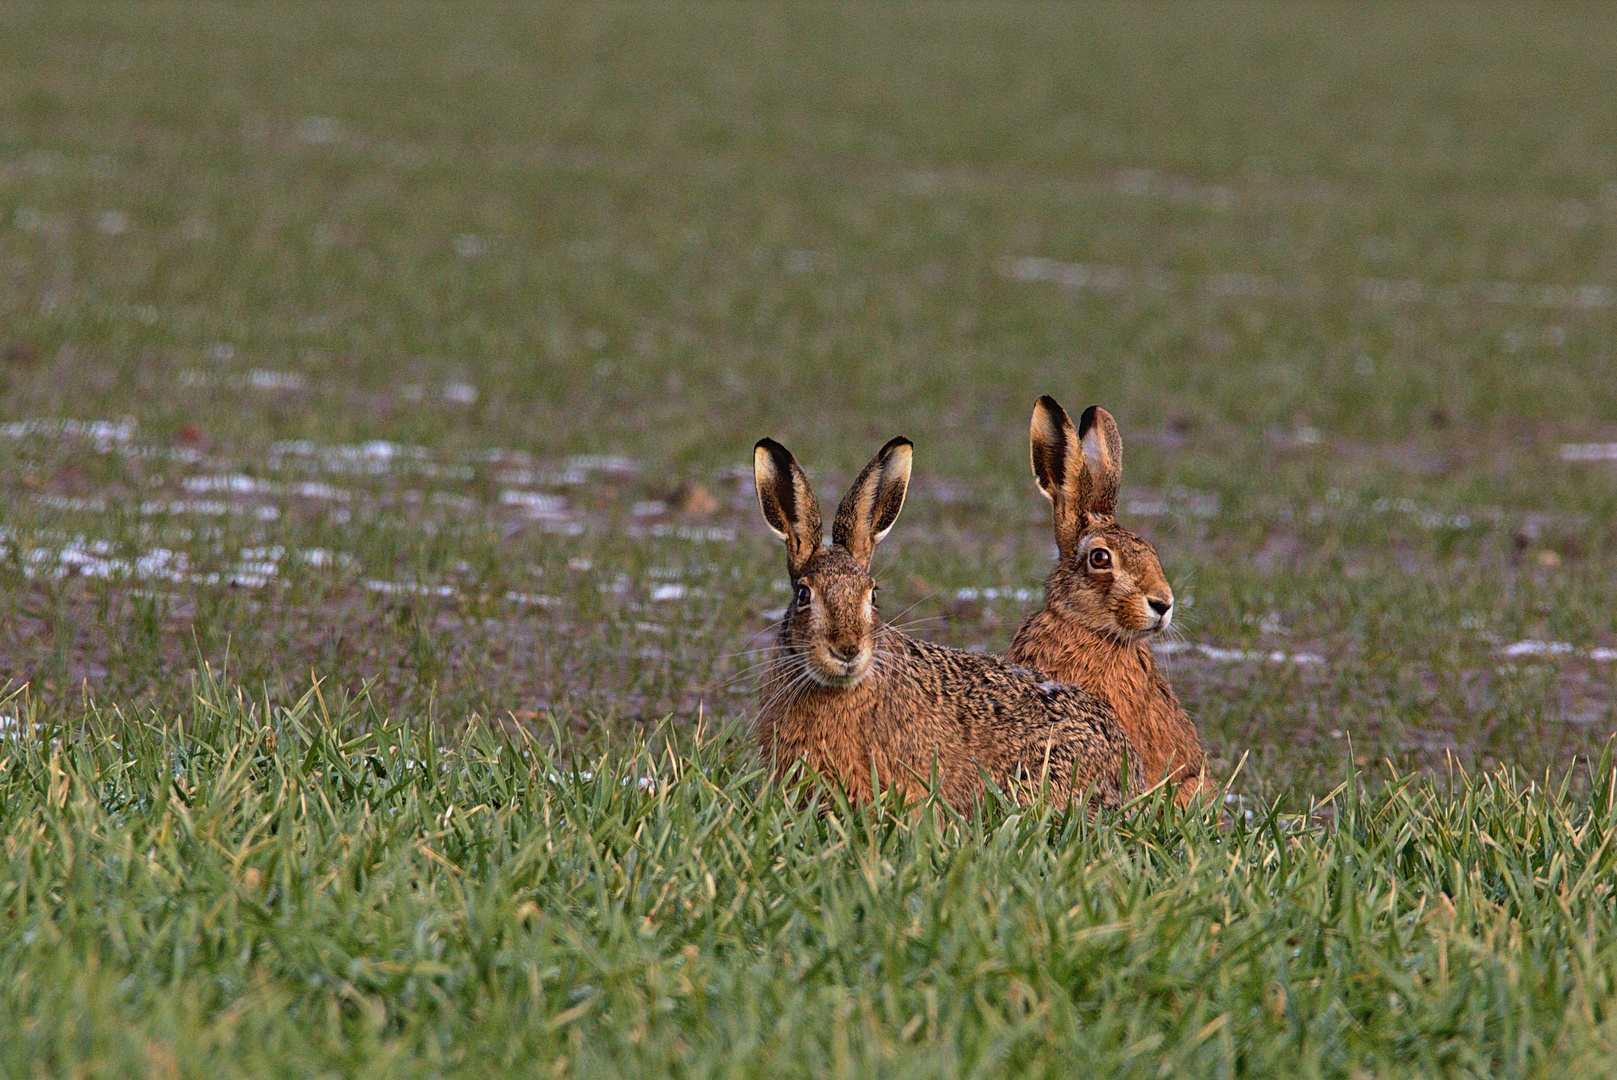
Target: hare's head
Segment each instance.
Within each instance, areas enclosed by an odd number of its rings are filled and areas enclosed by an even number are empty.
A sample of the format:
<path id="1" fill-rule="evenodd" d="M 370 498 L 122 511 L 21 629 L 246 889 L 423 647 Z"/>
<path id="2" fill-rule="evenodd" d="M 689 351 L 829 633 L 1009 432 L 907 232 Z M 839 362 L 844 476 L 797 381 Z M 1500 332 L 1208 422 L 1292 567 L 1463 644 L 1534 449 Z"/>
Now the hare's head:
<path id="1" fill-rule="evenodd" d="M 799 658 L 808 677 L 822 686 L 848 688 L 865 678 L 875 660 L 876 584 L 869 571 L 875 545 L 890 531 L 902 508 L 911 470 L 912 444 L 905 438 L 891 439 L 861 472 L 839 506 L 832 527 L 832 546 L 823 549 L 820 511 L 806 477 L 789 450 L 767 437 L 755 446 L 755 479 L 762 512 L 768 526 L 785 542 L 793 595 L 784 617 L 782 644 Z"/>
<path id="2" fill-rule="evenodd" d="M 1152 545 L 1147 540 L 1117 525 L 1115 517 L 1122 471 L 1122 445 L 1116 422 L 1109 413 L 1095 405 L 1085 410 L 1076 431 L 1066 412 L 1052 397 L 1042 396 L 1034 407 L 1030 435 L 1032 466 L 1040 490 L 1052 502 L 1059 564 L 1047 587 L 1047 606 L 1069 620 L 1123 640 L 1133 640 L 1169 628 L 1173 615 L 1173 595 Z"/>

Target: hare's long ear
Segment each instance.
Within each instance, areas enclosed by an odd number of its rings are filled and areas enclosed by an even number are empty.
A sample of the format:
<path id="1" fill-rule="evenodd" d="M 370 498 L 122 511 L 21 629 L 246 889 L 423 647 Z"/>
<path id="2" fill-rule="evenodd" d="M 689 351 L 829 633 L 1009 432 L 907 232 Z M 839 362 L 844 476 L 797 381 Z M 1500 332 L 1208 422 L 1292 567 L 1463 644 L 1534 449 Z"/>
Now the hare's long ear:
<path id="1" fill-rule="evenodd" d="M 1036 402 L 1030 428 L 1030 442 L 1033 471 L 1040 491 L 1053 505 L 1056 543 L 1063 558 L 1071 556 L 1087 523 L 1086 509 L 1090 487 L 1082 442 L 1066 412 L 1053 398 L 1045 395 Z"/>
<path id="2" fill-rule="evenodd" d="M 832 541 L 868 568 L 876 545 L 888 532 L 896 521 L 902 508 L 911 472 L 913 446 L 909 439 L 899 437 L 890 440 L 861 472 L 839 505 L 832 527 Z"/>
<path id="3" fill-rule="evenodd" d="M 805 474 L 788 449 L 771 439 L 765 438 L 756 443 L 754 458 L 756 488 L 763 516 L 770 529 L 786 542 L 789 575 L 795 580 L 820 548 L 823 532 L 820 511 Z"/>
<path id="4" fill-rule="evenodd" d="M 1078 429 L 1091 486 L 1085 509 L 1092 517 L 1115 518 L 1122 471 L 1122 444 L 1118 427 L 1114 419 L 1105 409 L 1092 405 L 1082 415 Z"/>

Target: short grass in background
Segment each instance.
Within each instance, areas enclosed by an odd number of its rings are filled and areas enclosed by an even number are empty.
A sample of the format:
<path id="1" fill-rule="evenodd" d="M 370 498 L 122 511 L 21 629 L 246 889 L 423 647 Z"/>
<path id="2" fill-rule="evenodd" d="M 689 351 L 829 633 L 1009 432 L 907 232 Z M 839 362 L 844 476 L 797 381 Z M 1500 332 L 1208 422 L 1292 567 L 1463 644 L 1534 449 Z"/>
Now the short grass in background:
<path id="1" fill-rule="evenodd" d="M 745 652 L 784 602 L 780 557 L 758 520 L 745 467 L 757 437 L 776 436 L 833 487 L 895 433 L 917 442 L 916 489 L 879 566 L 895 609 L 951 645 L 1001 650 L 1036 599 L 1052 553 L 1047 508 L 1030 483 L 1025 431 L 1036 395 L 1113 410 L 1127 443 L 1123 520 L 1155 539 L 1181 600 L 1183 636 L 1165 658 L 1223 773 L 1246 755 L 1248 794 L 1305 801 L 1333 786 L 1349 743 L 1364 768 L 1564 768 L 1611 733 L 1614 656 L 1617 388 L 1612 372 L 1617 113 L 1604 15 L 1517 6 L 1388 10 L 1232 5 L 697 7 L 442 4 L 424 8 L 95 4 L 10 5 L 0 16 L 0 484 L 0 670 L 67 717 L 85 700 L 179 708 L 200 659 L 286 701 L 316 676 L 405 714 L 562 727 L 578 745 L 676 717 L 745 715 Z"/>

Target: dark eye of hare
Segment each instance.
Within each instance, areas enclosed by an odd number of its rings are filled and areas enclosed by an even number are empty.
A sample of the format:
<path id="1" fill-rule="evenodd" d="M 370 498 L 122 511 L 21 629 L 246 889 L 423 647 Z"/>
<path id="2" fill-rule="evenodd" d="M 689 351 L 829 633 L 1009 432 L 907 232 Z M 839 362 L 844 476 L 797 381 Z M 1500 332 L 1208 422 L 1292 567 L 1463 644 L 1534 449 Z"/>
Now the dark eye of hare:
<path id="1" fill-rule="evenodd" d="M 806 606 L 810 603 L 812 594 L 810 587 L 805 584 L 798 587 L 796 595 L 796 601 L 799 606 Z"/>
<path id="2" fill-rule="evenodd" d="M 1109 568 L 1111 565 L 1111 555 L 1105 548 L 1096 548 L 1091 551 L 1089 555 L 1089 562 L 1092 567 L 1099 569 Z"/>

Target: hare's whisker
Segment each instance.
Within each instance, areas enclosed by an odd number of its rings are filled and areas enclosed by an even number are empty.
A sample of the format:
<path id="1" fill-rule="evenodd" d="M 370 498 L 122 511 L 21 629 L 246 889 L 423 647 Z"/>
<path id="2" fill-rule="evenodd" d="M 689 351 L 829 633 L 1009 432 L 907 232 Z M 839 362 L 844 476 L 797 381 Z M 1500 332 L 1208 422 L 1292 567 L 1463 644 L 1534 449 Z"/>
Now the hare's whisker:
<path id="1" fill-rule="evenodd" d="M 920 618 L 902 623 L 886 623 L 881 629 L 900 633 L 904 633 L 916 627 L 931 623 L 942 623 L 948 621 L 946 616 L 939 615 Z"/>
<path id="2" fill-rule="evenodd" d="M 771 657 L 744 666 L 736 670 L 730 677 L 729 682 L 740 682 L 774 665 L 777 661 Z"/>
<path id="3" fill-rule="evenodd" d="M 922 597 L 912 603 L 894 616 L 892 620 L 886 620 L 893 623 L 902 618 L 919 605 L 934 598 L 939 594 L 935 592 Z"/>
<path id="4" fill-rule="evenodd" d="M 737 657 L 770 653 L 778 647 L 776 643 L 772 641 L 770 645 L 716 654 L 714 659 L 731 659 Z"/>
<path id="5" fill-rule="evenodd" d="M 760 712 L 787 711 L 800 695 L 813 681 L 813 673 L 805 656 L 794 656 L 791 663 L 781 670 L 778 681 L 760 701 Z"/>

